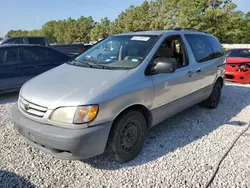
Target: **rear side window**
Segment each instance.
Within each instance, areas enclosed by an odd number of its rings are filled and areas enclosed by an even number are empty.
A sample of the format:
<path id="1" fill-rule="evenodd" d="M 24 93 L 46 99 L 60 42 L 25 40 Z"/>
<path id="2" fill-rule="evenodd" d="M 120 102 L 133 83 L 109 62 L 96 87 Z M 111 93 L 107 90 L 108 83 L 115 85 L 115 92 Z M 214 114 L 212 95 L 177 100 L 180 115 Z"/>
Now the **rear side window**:
<path id="1" fill-rule="evenodd" d="M 28 42 L 29 44 L 33 44 L 44 45 L 45 47 L 46 44 L 44 38 L 28 38 Z"/>
<path id="2" fill-rule="evenodd" d="M 217 58 L 223 56 L 225 52 L 224 51 L 222 46 L 218 40 L 219 39 L 214 38 L 216 37 L 210 36 L 206 36 L 208 40 L 208 41 L 212 47 L 213 51 L 213 58 Z"/>
<path id="3" fill-rule="evenodd" d="M 190 34 L 186 34 L 185 36 L 188 42 L 191 47 L 193 53 L 197 62 L 199 63 L 207 61 L 213 59 L 213 50 L 209 42 L 208 41 L 208 37 L 207 39 L 206 35 L 200 35 Z"/>
<path id="4" fill-rule="evenodd" d="M 16 48 L 12 48 L 0 49 L 0 64 L 9 64 L 17 62 L 19 59 L 19 52 L 18 48 L 14 47 Z"/>
<path id="5" fill-rule="evenodd" d="M 47 49 L 46 48 L 34 47 L 23 47 L 22 53 L 21 55 L 21 59 L 24 61 L 41 60 L 47 59 L 48 55 Z"/>
<path id="6" fill-rule="evenodd" d="M 4 63 L 5 62 L 5 58 L 7 51 L 6 49 L 1 48 L 0 51 L 0 65 Z"/>
<path id="7" fill-rule="evenodd" d="M 6 63 L 10 63 L 18 61 L 19 57 L 17 56 L 19 56 L 18 52 L 18 48 L 8 48 L 7 51 Z"/>
<path id="8" fill-rule="evenodd" d="M 44 60 L 54 60 L 67 61 L 69 58 L 67 56 L 49 48 L 43 47 L 24 47 L 22 51 L 21 58 L 24 61 Z"/>

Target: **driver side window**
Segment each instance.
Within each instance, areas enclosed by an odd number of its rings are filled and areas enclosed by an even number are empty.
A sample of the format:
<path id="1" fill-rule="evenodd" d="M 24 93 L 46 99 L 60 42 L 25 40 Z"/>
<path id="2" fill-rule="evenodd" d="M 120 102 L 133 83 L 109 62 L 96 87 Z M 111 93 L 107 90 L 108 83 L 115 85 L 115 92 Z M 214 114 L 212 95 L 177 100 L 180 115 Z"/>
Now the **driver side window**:
<path id="1" fill-rule="evenodd" d="M 181 68 L 187 66 L 188 64 L 188 60 L 183 42 L 182 41 L 181 36 L 177 35 L 175 36 L 171 36 L 166 38 L 161 45 L 155 55 L 154 59 L 156 58 L 163 57 L 176 60 L 177 64 L 177 68 Z"/>

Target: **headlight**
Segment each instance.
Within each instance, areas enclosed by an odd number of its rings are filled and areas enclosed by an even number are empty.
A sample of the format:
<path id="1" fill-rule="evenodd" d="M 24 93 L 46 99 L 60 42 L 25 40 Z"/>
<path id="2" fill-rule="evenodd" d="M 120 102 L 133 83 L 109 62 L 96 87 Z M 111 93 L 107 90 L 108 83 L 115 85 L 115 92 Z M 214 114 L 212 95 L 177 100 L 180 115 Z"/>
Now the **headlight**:
<path id="1" fill-rule="evenodd" d="M 92 121 L 96 116 L 98 112 L 98 105 L 92 105 L 88 106 L 70 107 L 64 107 L 56 109 L 53 113 L 50 120 L 63 123 L 67 123 L 71 124 L 72 123 L 77 124 L 86 123 Z"/>

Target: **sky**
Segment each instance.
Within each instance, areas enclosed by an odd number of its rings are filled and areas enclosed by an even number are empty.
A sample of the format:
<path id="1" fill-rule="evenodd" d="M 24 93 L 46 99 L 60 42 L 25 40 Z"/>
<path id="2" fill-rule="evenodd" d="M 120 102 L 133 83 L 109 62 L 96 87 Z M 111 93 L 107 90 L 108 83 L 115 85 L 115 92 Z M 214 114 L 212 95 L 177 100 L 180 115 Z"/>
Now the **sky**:
<path id="1" fill-rule="evenodd" d="M 0 36 L 2 37 L 10 30 L 21 29 L 25 30 L 40 29 L 43 24 L 50 20 L 57 20 L 66 19 L 70 17 L 74 18 L 78 18 L 81 16 L 92 16 L 95 21 L 99 21 L 102 17 L 107 17 L 111 20 L 114 20 L 120 13 L 131 5 L 139 5 L 145 0 L 3 0 L 0 4 Z M 232 0 L 238 5 L 238 9 L 246 12 L 250 10 L 250 0 Z"/>

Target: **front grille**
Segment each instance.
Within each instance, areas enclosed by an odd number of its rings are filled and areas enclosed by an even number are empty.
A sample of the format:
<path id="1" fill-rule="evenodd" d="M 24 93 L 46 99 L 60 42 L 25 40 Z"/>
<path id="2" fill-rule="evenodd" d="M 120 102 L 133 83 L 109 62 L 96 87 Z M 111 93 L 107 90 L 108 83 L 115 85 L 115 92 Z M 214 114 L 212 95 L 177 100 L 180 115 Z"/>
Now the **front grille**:
<path id="1" fill-rule="evenodd" d="M 28 101 L 21 97 L 19 97 L 19 106 L 23 112 L 33 116 L 42 118 L 45 114 L 47 112 L 47 108 L 45 107 L 39 106 L 41 105 L 37 105 Z"/>

